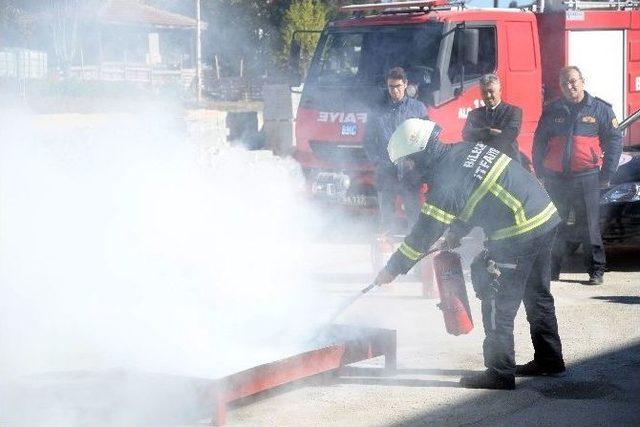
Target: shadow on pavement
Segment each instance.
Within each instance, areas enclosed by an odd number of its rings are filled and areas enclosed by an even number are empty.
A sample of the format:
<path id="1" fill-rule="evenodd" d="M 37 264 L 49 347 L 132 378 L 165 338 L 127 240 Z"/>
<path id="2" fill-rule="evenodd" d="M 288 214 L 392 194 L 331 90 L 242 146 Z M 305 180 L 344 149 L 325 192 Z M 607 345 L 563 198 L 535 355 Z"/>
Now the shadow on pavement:
<path id="1" fill-rule="evenodd" d="M 584 280 L 568 279 L 560 279 L 559 282 L 568 283 L 581 284 L 579 285 L 589 286 L 588 284 L 588 280 Z"/>
<path id="2" fill-rule="evenodd" d="M 461 389 L 460 393 L 471 394 L 469 398 L 425 412 L 396 424 L 392 426 L 453 425 L 466 425 L 470 424 L 500 426 L 551 425 L 569 425 L 592 426 L 600 425 L 637 426 L 640 417 L 640 347 L 640 343 L 616 351 L 602 354 L 575 364 L 568 366 L 568 374 L 562 378 L 543 377 L 518 379 L 516 391 L 466 390 Z"/>
<path id="3" fill-rule="evenodd" d="M 630 247 L 611 247 L 606 249 L 607 264 L 606 267 L 607 271 L 624 272 L 635 272 L 640 271 L 640 265 L 638 262 L 638 257 L 640 254 L 640 248 Z M 565 258 L 563 265 L 562 271 L 566 273 L 586 273 L 584 262 L 584 256 L 581 251 Z"/>
<path id="4" fill-rule="evenodd" d="M 595 296 L 591 298 L 593 299 L 602 300 L 607 302 L 623 304 L 631 305 L 640 304 L 640 296 Z"/>
<path id="5" fill-rule="evenodd" d="M 400 368 L 391 372 L 382 368 L 346 366 L 339 370 L 339 375 L 344 376 L 357 376 L 378 377 L 382 377 L 402 375 L 422 375 L 457 376 L 466 375 L 476 373 L 476 372 L 468 370 L 446 369 Z"/>
<path id="6" fill-rule="evenodd" d="M 342 378 L 337 382 L 340 384 L 370 385 L 379 386 L 391 386 L 414 387 L 458 387 L 458 381 L 425 380 L 421 379 L 395 378 L 348 378 Z"/>

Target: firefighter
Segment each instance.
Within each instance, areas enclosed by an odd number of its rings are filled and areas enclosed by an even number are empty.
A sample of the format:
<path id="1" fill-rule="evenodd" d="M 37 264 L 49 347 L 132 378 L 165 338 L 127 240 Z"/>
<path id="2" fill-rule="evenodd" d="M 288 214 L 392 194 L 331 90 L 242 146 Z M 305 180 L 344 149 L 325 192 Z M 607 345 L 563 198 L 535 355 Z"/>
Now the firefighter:
<path id="1" fill-rule="evenodd" d="M 616 171 L 622 149 L 622 136 L 611 105 L 585 91 L 583 75 L 577 66 L 567 66 L 560 71 L 559 82 L 563 97 L 544 108 L 534 138 L 533 162 L 536 173 L 543 181 L 563 220 L 553 252 L 552 280 L 559 280 L 562 261 L 569 251 L 567 242 L 571 240 L 571 230 L 566 224 L 571 212 L 575 213 L 575 226 L 582 240 L 585 262 L 589 278 L 588 285 L 602 285 L 606 260 L 600 231 L 599 214 L 600 189 L 609 187 L 610 180 Z"/>
<path id="2" fill-rule="evenodd" d="M 381 233 L 395 232 L 395 207 L 395 202 L 397 195 L 401 195 L 404 204 L 407 221 L 411 226 L 419 216 L 421 202 L 420 197 L 420 184 L 411 165 L 407 165 L 401 170 L 389 160 L 386 147 L 390 137 L 400 123 L 409 118 L 427 118 L 427 110 L 423 103 L 406 95 L 408 81 L 404 69 L 400 67 L 394 67 L 386 74 L 386 82 L 388 95 L 380 110 L 375 113 L 371 125 L 371 129 L 364 142 L 364 148 L 368 158 L 374 164 L 376 171 L 376 186 L 378 197 L 380 220 L 380 229 Z"/>
<path id="3" fill-rule="evenodd" d="M 484 106 L 475 109 L 470 112 L 466 120 L 462 133 L 464 141 L 479 141 L 491 146 L 510 156 L 514 160 L 521 161 L 521 156 L 516 139 L 520 132 L 522 121 L 522 110 L 518 107 L 502 101 L 501 96 L 501 82 L 496 74 L 486 74 L 478 81 Z"/>
<path id="4" fill-rule="evenodd" d="M 550 290 L 550 261 L 552 245 L 560 219 L 555 207 L 536 178 L 515 161 L 498 150 L 478 142 L 462 142 L 458 144 L 443 144 L 438 141 L 439 127 L 429 120 L 409 119 L 399 126 L 388 144 L 389 158 L 396 164 L 412 160 L 429 187 L 427 201 L 422 207 L 419 219 L 407 237 L 377 276 L 374 283 L 378 285 L 389 283 L 400 274 L 406 274 L 441 236 L 448 229 L 445 239 L 450 247 L 458 247 L 461 238 L 476 226 L 482 227 L 488 240 L 485 244 L 487 253 L 485 267 L 500 271 L 500 277 L 480 282 L 472 282 L 481 300 L 485 338 L 483 345 L 484 364 L 488 369 L 482 374 L 461 378 L 461 385 L 470 388 L 511 389 L 515 387 L 514 375 L 561 375 L 565 369 L 555 313 L 554 300 Z M 522 300 L 530 326 L 535 355 L 533 361 L 517 367 L 515 363 L 513 329 L 515 316 Z"/>

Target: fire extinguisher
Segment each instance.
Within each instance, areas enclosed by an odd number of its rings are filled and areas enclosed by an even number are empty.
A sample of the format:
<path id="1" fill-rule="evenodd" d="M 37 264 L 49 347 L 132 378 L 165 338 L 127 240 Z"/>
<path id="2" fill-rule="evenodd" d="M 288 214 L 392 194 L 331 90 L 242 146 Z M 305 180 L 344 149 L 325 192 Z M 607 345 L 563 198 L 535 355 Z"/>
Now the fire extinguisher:
<path id="1" fill-rule="evenodd" d="M 473 328 L 473 323 L 464 280 L 462 266 L 460 257 L 457 253 L 445 250 L 440 252 L 434 257 L 433 262 L 434 273 L 440 296 L 440 302 L 438 306 L 442 311 L 447 332 L 453 335 L 468 334 Z"/>

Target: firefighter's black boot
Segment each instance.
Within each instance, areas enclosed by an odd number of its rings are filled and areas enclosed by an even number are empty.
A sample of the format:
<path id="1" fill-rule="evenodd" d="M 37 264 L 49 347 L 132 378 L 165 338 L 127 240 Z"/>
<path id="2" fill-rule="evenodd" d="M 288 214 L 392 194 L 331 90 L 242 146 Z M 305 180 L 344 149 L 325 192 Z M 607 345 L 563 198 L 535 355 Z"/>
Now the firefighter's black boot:
<path id="1" fill-rule="evenodd" d="M 534 360 L 533 360 L 523 365 L 516 365 L 516 375 L 521 376 L 543 376 L 558 377 L 562 377 L 566 375 L 566 370 L 564 364 L 557 366 L 548 366 L 542 365 L 538 363 Z"/>
<path id="2" fill-rule="evenodd" d="M 589 282 L 588 280 L 587 285 L 594 286 L 596 286 L 603 285 L 604 281 L 603 280 L 603 276 L 601 275 L 597 275 L 593 274 L 595 275 L 590 275 Z"/>
<path id="3" fill-rule="evenodd" d="M 511 390 L 515 389 L 515 377 L 508 377 L 500 376 L 492 371 L 488 370 L 483 373 L 475 375 L 463 377 L 461 378 L 460 383 L 461 387 L 465 388 L 484 389 Z"/>

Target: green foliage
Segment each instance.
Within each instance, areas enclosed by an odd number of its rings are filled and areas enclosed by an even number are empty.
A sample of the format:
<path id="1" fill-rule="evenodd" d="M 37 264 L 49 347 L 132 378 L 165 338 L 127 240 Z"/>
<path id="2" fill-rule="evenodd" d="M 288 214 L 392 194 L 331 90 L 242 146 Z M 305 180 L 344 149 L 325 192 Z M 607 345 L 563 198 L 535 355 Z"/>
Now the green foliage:
<path id="1" fill-rule="evenodd" d="M 327 17 L 328 9 L 326 5 L 318 0 L 294 0 L 284 14 L 281 30 L 282 42 L 282 47 L 281 56 L 284 61 L 288 57 L 294 32 L 298 30 L 322 30 L 327 22 Z M 311 60 L 316 46 L 319 39 L 319 33 L 298 33 L 295 38 L 300 42 L 301 51 L 300 64 L 301 68 L 300 73 L 306 71 Z"/>

